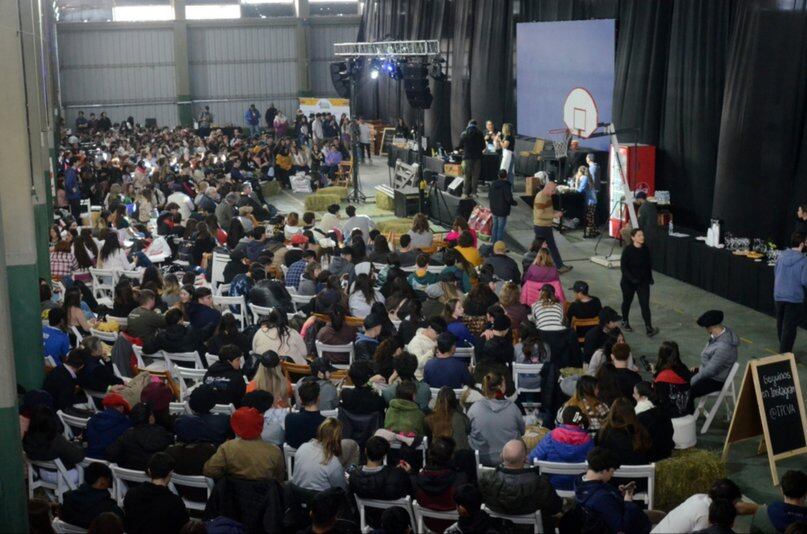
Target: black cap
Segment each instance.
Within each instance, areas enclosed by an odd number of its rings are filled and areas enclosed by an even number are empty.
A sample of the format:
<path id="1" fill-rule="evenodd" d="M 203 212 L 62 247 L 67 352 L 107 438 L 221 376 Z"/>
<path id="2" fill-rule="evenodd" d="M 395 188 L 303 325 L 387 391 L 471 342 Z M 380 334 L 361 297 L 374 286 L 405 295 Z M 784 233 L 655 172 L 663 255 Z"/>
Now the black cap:
<path id="1" fill-rule="evenodd" d="M 599 318 L 601 324 L 605 324 L 607 323 L 621 320 L 621 316 L 612 308 L 607 306 L 600 311 Z"/>
<path id="2" fill-rule="evenodd" d="M 312 375 L 316 376 L 320 373 L 330 372 L 334 372 L 336 369 L 331 363 L 323 358 L 316 358 L 310 362 L 310 367 Z"/>
<path id="3" fill-rule="evenodd" d="M 697 320 L 698 326 L 706 328 L 722 324 L 724 317 L 724 313 L 719 310 L 709 310 L 701 315 Z"/>
<path id="4" fill-rule="evenodd" d="M 574 282 L 573 287 L 572 285 L 569 289 L 572 291 L 581 293 L 588 294 L 589 290 L 589 286 L 587 282 L 578 280 Z"/>
<path id="5" fill-rule="evenodd" d="M 647 199 L 648 196 L 646 192 L 644 191 L 639 191 L 635 193 L 634 198 L 638 200 L 639 199 Z"/>

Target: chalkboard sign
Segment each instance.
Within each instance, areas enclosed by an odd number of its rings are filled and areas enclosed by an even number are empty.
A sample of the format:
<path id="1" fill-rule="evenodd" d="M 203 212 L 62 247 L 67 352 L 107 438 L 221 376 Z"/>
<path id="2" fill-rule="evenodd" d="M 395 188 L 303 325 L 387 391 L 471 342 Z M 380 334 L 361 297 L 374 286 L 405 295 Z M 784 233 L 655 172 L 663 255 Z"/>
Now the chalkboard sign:
<path id="1" fill-rule="evenodd" d="M 778 476 L 775 461 L 807 453 L 807 421 L 800 383 L 793 354 L 779 355 L 752 360 L 746 368 L 724 447 L 723 458 L 727 457 L 729 445 L 734 442 L 762 435 L 767 452 L 774 485 L 778 485 Z"/>
<path id="2" fill-rule="evenodd" d="M 772 363 L 755 366 L 762 398 L 764 417 L 766 421 L 773 455 L 778 455 L 807 446 L 807 441 L 803 432 L 793 431 L 801 427 L 803 417 L 796 392 L 798 386 L 788 360 L 783 360 Z"/>
<path id="3" fill-rule="evenodd" d="M 381 144 L 380 155 L 386 155 L 388 154 L 394 138 L 396 129 L 394 128 L 384 128 L 382 132 L 382 139 Z"/>

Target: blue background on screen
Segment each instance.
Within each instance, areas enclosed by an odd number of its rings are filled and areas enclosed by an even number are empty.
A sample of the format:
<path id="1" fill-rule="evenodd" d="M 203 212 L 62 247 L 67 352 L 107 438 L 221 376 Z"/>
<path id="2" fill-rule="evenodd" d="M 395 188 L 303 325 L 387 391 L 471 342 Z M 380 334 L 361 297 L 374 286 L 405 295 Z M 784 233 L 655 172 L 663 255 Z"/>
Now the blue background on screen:
<path id="1" fill-rule="evenodd" d="M 613 19 L 598 20 L 530 23 L 517 23 L 517 133 L 531 137 L 548 138 L 547 130 L 564 127 L 563 116 L 563 105 L 567 95 L 574 87 L 585 87 L 592 95 L 597 105 L 600 122 L 610 122 L 612 117 L 612 103 L 614 83 L 615 23 Z M 608 137 L 580 141 L 582 145 L 601 150 L 608 150 Z"/>

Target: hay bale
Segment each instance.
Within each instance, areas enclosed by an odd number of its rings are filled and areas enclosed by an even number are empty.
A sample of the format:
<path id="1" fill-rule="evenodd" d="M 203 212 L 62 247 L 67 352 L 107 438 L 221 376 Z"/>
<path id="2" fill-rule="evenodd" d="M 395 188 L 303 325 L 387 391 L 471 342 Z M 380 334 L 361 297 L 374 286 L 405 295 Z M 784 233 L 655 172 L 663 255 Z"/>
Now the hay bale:
<path id="1" fill-rule="evenodd" d="M 581 376 L 585 374 L 583 368 L 570 367 L 560 368 L 560 376 L 564 378 L 575 376 Z"/>
<path id="2" fill-rule="evenodd" d="M 401 234 L 406 233 L 412 228 L 412 219 L 406 218 L 396 218 L 377 222 L 377 227 L 381 233 L 388 233 Z"/>
<path id="3" fill-rule="evenodd" d="M 271 180 L 273 181 L 265 181 L 260 183 L 263 196 L 266 197 L 273 196 L 279 194 L 281 189 L 279 181 Z"/>
<path id="4" fill-rule="evenodd" d="M 707 493 L 713 482 L 726 476 L 726 466 L 718 454 L 706 450 L 694 448 L 683 450 L 675 450 L 672 457 L 656 463 L 656 483 L 654 508 L 668 512 L 680 504 L 694 493 Z"/>
<path id="5" fill-rule="evenodd" d="M 535 447 L 549 432 L 549 430 L 541 425 L 530 425 L 525 428 L 525 433 L 522 437 L 523 442 L 524 441 L 528 451 L 532 451 Z"/>
<path id="6" fill-rule="evenodd" d="M 325 211 L 330 204 L 340 204 L 340 199 L 337 195 L 327 194 L 313 194 L 305 196 L 305 211 Z"/>
<path id="7" fill-rule="evenodd" d="M 383 193 L 377 192 L 375 196 L 376 202 L 376 206 L 380 209 L 391 211 L 394 211 L 394 199 L 391 197 Z"/>
<path id="8" fill-rule="evenodd" d="M 320 195 L 337 195 L 341 199 L 346 199 L 348 195 L 348 188 L 343 186 L 331 186 L 318 189 L 315 194 Z"/>

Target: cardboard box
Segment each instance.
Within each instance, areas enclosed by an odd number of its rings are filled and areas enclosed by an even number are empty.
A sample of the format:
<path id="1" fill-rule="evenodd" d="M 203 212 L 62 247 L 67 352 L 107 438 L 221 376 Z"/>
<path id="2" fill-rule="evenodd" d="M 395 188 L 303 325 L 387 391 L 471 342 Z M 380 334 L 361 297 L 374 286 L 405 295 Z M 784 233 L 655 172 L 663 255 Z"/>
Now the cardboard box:
<path id="1" fill-rule="evenodd" d="M 542 187 L 538 178 L 534 176 L 525 176 L 526 187 L 525 194 L 529 196 L 535 196 Z"/>
<path id="2" fill-rule="evenodd" d="M 444 175 L 455 177 L 463 175 L 462 166 L 461 164 L 456 164 L 446 163 L 444 167 Z"/>

